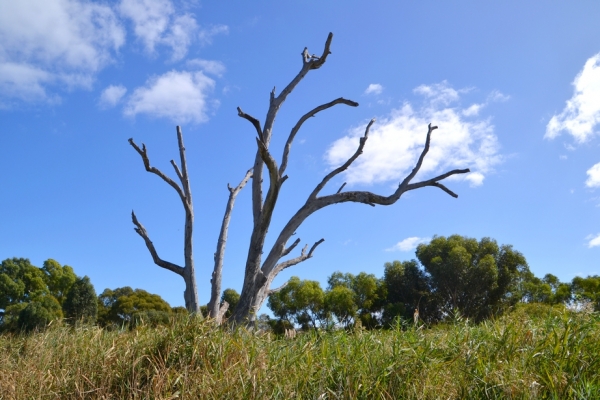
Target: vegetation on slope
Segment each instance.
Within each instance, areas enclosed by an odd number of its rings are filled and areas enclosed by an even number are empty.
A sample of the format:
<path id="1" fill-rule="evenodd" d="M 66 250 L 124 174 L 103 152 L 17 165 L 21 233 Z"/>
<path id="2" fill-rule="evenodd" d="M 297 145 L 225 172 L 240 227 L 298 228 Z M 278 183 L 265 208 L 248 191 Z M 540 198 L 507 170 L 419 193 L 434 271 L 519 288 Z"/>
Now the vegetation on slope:
<path id="1" fill-rule="evenodd" d="M 402 399 L 529 398 L 600 398 L 600 317 L 589 308 L 575 312 L 560 306 L 529 304 L 519 306 L 502 317 L 477 324 L 456 315 L 451 322 L 436 324 L 430 328 L 398 325 L 390 330 L 356 330 L 310 331 L 291 340 L 263 331 L 239 329 L 231 331 L 193 317 L 182 316 L 167 326 L 142 325 L 132 330 L 105 330 L 95 327 L 72 327 L 58 323 L 41 332 L 29 334 L 0 334 L 0 398 L 59 398 L 120 399 L 149 398 L 258 399 L 269 398 L 346 399 L 363 398 Z"/>

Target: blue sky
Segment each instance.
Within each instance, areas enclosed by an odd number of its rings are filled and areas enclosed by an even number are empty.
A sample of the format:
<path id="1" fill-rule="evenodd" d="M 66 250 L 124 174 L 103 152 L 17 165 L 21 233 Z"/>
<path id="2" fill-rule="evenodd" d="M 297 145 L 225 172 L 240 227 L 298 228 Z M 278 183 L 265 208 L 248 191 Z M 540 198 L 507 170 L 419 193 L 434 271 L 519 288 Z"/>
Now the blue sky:
<path id="1" fill-rule="evenodd" d="M 287 175 L 267 245 L 326 173 L 344 161 L 357 145 L 357 136 L 371 118 L 377 118 L 364 152 L 354 166 L 325 190 L 336 191 L 345 180 L 349 187 L 388 195 L 413 165 L 423 143 L 429 121 L 438 126 L 420 178 L 455 168 L 471 168 L 472 173 L 445 183 L 460 196 L 456 199 L 433 187 L 408 193 L 391 207 L 339 204 L 312 215 L 297 233 L 305 245 L 324 238 L 313 258 L 281 273 L 275 285 L 294 275 L 323 282 L 335 270 L 355 273 L 366 271 L 381 277 L 385 261 L 412 259 L 416 245 L 436 235 L 458 234 L 478 238 L 488 236 L 523 253 L 536 276 L 552 273 L 567 282 L 577 275 L 600 274 L 600 7 L 597 2 L 485 2 L 473 1 L 435 2 L 215 2 L 158 0 L 131 0 L 96 2 L 73 0 L 0 0 L 0 222 L 0 258 L 27 257 L 37 266 L 50 257 L 91 278 L 97 291 L 128 285 L 159 294 L 173 305 L 183 305 L 181 277 L 155 266 L 141 238 L 134 232 L 130 214 L 133 208 L 164 260 L 183 264 L 183 209 L 176 193 L 156 176 L 147 173 L 127 138 L 146 144 L 152 164 L 174 177 L 169 160 L 178 158 L 175 125 L 183 126 L 196 218 L 194 246 L 200 300 L 207 303 L 212 259 L 228 193 L 226 184 L 236 185 L 252 165 L 256 147 L 252 125 L 237 116 L 236 106 L 263 121 L 271 89 L 281 90 L 300 69 L 302 48 L 320 55 L 328 33 L 333 32 L 332 54 L 321 69 L 310 72 L 284 104 L 276 121 L 271 150 L 279 158 L 292 125 L 309 109 L 342 96 L 360 103 L 359 108 L 336 106 L 305 123 L 292 148 Z M 232 217 L 222 285 L 240 290 L 251 224 L 249 186 L 240 193 Z"/>

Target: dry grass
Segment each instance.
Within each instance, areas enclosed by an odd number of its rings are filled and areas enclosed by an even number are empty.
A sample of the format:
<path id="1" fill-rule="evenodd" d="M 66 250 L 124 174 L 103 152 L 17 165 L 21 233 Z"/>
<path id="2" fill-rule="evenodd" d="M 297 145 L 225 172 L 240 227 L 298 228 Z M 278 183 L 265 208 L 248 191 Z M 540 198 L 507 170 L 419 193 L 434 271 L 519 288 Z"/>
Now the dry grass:
<path id="1" fill-rule="evenodd" d="M 59 324 L 41 332 L 27 336 L 0 335 L 0 399 L 172 399 L 176 398 L 229 399 L 285 399 L 296 398 L 319 399 L 441 399 L 489 398 L 528 399 L 532 398 L 577 399 L 600 398 L 600 318 L 595 314 L 554 310 L 532 304 L 497 320 L 474 326 L 461 319 L 431 328 L 405 330 L 307 333 L 290 340 L 267 333 L 254 333 L 241 329 L 231 332 L 191 318 L 174 321 L 171 326 L 154 328 L 143 326 L 133 331 L 104 331 L 95 327 L 73 329 Z"/>

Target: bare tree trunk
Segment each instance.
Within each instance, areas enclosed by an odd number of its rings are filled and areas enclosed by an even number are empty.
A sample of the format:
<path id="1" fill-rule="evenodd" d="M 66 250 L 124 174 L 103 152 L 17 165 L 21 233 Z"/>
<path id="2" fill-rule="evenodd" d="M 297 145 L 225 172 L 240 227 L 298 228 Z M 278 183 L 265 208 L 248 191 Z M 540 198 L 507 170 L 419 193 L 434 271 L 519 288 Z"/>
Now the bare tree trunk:
<path id="1" fill-rule="evenodd" d="M 423 160 L 429 149 L 431 134 L 438 127 L 429 125 L 424 148 L 413 170 L 399 185 L 396 191 L 388 196 L 384 196 L 365 191 L 342 192 L 345 182 L 336 193 L 319 197 L 321 191 L 332 178 L 344 171 L 361 155 L 374 119 L 367 125 L 364 135 L 359 141 L 356 152 L 343 165 L 326 175 L 310 194 L 304 205 L 293 215 L 278 235 L 264 262 L 262 260 L 265 240 L 281 187 L 288 175 L 284 175 L 292 143 L 298 131 L 305 121 L 319 112 L 340 104 L 356 107 L 358 103 L 342 98 L 318 106 L 301 117 L 288 136 L 279 169 L 269 149 L 273 125 L 276 116 L 281 106 L 287 97 L 310 70 L 318 69 L 325 63 L 328 56 L 333 35 L 329 33 L 322 56 L 310 55 L 306 47 L 302 53 L 303 64 L 301 70 L 279 95 L 275 97 L 275 88 L 271 91 L 269 108 L 263 128 L 257 119 L 245 113 L 238 106 L 238 115 L 252 123 L 257 133 L 257 151 L 253 172 L 252 193 L 254 226 L 250 240 L 241 297 L 229 321 L 235 324 L 250 323 L 255 320 L 256 314 L 270 293 L 279 289 L 270 289 L 271 284 L 276 276 L 284 269 L 300 263 L 311 257 L 316 248 L 324 239 L 315 242 L 309 252 L 307 244 L 299 256 L 283 261 L 279 260 L 288 255 L 301 241 L 297 238 L 290 246 L 286 247 L 290 238 L 307 218 L 315 212 L 330 205 L 347 202 L 363 203 L 371 206 L 394 204 L 404 192 L 427 186 L 437 187 L 454 197 L 458 196 L 439 182 L 452 175 L 467 173 L 469 169 L 453 170 L 428 180 L 415 183 L 410 183 L 421 167 Z M 263 202 L 263 165 L 266 165 L 269 176 L 269 184 L 266 196 Z"/>
<path id="2" fill-rule="evenodd" d="M 173 159 L 170 161 L 180 181 L 181 186 L 156 168 L 151 166 L 147 153 L 146 144 L 142 144 L 141 150 L 130 137 L 129 142 L 140 155 L 144 164 L 146 171 L 153 173 L 161 178 L 177 192 L 182 202 L 185 212 L 184 241 L 184 267 L 161 259 L 158 254 L 144 227 L 138 220 L 134 212 L 132 210 L 132 221 L 136 227 L 135 231 L 143 238 L 155 264 L 178 274 L 184 279 L 185 285 L 184 297 L 186 308 L 189 312 L 200 313 L 198 298 L 194 266 L 193 253 L 193 228 L 194 218 L 192 198 L 188 174 L 181 128 L 177 125 L 177 134 L 181 166 L 181 171 Z"/>
<path id="3" fill-rule="evenodd" d="M 221 291 L 222 270 L 230 218 L 237 195 L 252 176 L 252 170 L 248 170 L 244 178 L 236 188 L 231 188 L 228 183 L 228 189 L 230 193 L 217 244 L 217 250 L 214 257 L 215 264 L 211 280 L 211 297 L 208 306 L 209 316 L 215 320 L 219 325 L 223 316 L 229 305 L 226 301 L 221 306 L 219 303 L 219 298 Z"/>

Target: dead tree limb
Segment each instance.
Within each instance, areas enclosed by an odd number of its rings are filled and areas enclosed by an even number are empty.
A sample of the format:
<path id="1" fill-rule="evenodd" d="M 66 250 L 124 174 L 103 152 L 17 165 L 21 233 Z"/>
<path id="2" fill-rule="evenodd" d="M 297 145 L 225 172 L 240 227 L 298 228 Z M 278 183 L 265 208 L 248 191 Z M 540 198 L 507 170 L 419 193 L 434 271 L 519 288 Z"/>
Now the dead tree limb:
<path id="1" fill-rule="evenodd" d="M 184 239 L 184 268 L 173 263 L 163 260 L 159 257 L 153 244 L 149 238 L 145 229 L 139 222 L 132 210 L 132 221 L 136 227 L 135 231 L 143 238 L 155 264 L 178 274 L 183 277 L 186 287 L 184 293 L 186 308 L 189 312 L 199 313 L 199 307 L 193 257 L 193 221 L 194 219 L 192 197 L 187 168 L 187 165 L 181 129 L 177 126 L 177 135 L 181 166 L 181 170 L 177 165 L 174 160 L 170 161 L 179 179 L 181 186 L 158 169 L 150 165 L 150 162 L 145 144 L 141 148 L 134 142 L 132 138 L 128 140 L 130 144 L 142 158 L 146 171 L 150 172 L 158 176 L 175 190 L 181 199 L 185 212 Z"/>
<path id="2" fill-rule="evenodd" d="M 330 205 L 347 202 L 363 203 L 372 206 L 393 204 L 407 191 L 427 186 L 437 187 L 456 198 L 454 193 L 439 182 L 452 175 L 467 173 L 469 169 L 458 169 L 450 171 L 431 179 L 415 183 L 410 183 L 418 172 L 429 149 L 431 134 L 437 127 L 429 125 L 424 147 L 416 164 L 411 172 L 399 185 L 396 191 L 387 197 L 366 191 L 352 191 L 342 192 L 344 184 L 333 194 L 322 196 L 318 195 L 333 178 L 349 168 L 362 153 L 368 138 L 369 131 L 375 120 L 371 120 L 366 126 L 364 135 L 360 139 L 355 153 L 343 164 L 325 176 L 310 194 L 305 203 L 290 219 L 279 234 L 263 263 L 262 257 L 266 235 L 282 184 L 287 177 L 285 173 L 292 143 L 298 131 L 306 120 L 320 112 L 337 104 L 357 106 L 356 102 L 340 98 L 317 107 L 302 116 L 290 132 L 284 149 L 279 171 L 269 149 L 275 118 L 281 106 L 287 97 L 310 70 L 318 69 L 325 63 L 329 54 L 333 35 L 330 32 L 321 56 L 311 55 L 306 47 L 302 53 L 302 66 L 300 71 L 277 97 L 274 88 L 271 92 L 269 107 L 262 129 L 259 121 L 238 109 L 238 115 L 252 123 L 258 134 L 252 186 L 252 194 L 254 226 L 250 240 L 244 278 L 244 282 L 239 301 L 230 320 L 234 323 L 252 322 L 257 311 L 262 305 L 269 294 L 273 293 L 270 286 L 276 275 L 284 269 L 297 264 L 311 257 L 314 250 L 323 240 L 316 242 L 307 254 L 306 245 L 299 256 L 280 263 L 281 258 L 289 254 L 298 244 L 298 239 L 286 248 L 287 242 L 305 220 L 315 212 Z M 267 195 L 263 203 L 263 165 L 266 165 L 269 173 L 269 183 Z"/>
<path id="3" fill-rule="evenodd" d="M 214 257 L 214 268 L 211 280 L 211 297 L 208 306 L 209 317 L 216 319 L 217 323 L 220 324 L 222 316 L 226 310 L 221 313 L 222 306 L 219 305 L 219 298 L 221 291 L 222 271 L 223 263 L 231 214 L 233 209 L 237 195 L 243 188 L 252 176 L 252 170 L 248 170 L 245 176 L 242 180 L 239 185 L 233 188 L 228 185 L 229 196 L 225 211 L 217 244 L 217 250 Z M 229 307 L 228 303 L 224 302 Z"/>

